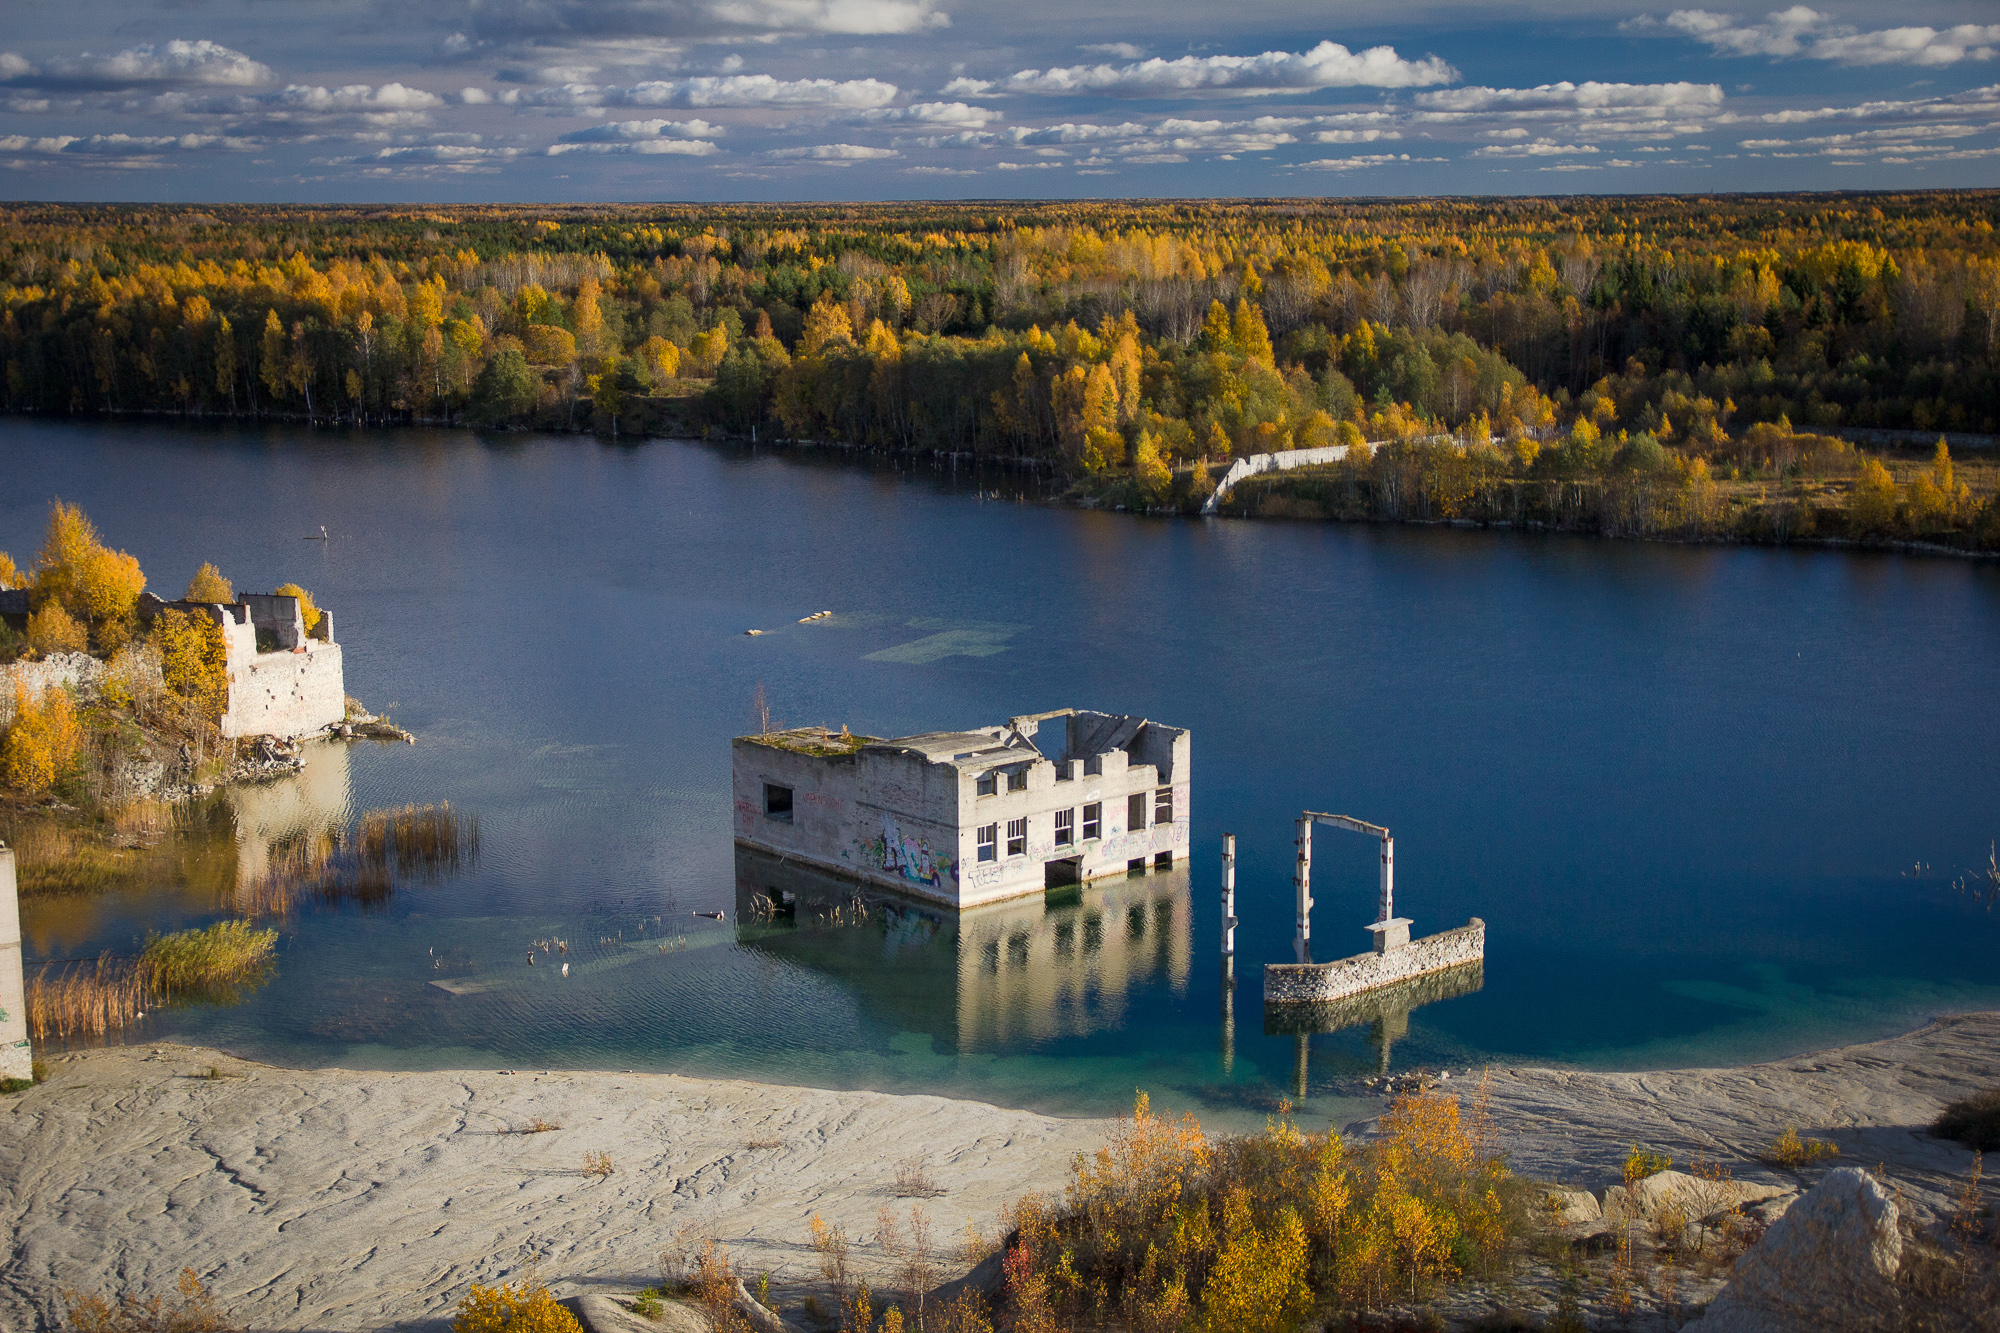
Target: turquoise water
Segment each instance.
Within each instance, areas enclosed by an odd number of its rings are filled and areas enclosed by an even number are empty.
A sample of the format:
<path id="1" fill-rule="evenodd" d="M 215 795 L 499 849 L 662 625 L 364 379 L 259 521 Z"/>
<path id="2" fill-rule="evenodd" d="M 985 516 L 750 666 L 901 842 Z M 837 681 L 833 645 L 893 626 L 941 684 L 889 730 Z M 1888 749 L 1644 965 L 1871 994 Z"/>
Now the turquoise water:
<path id="1" fill-rule="evenodd" d="M 153 1014 L 135 1036 L 207 1042 L 280 1063 L 361 1067 L 613 1067 L 955 1094 L 1069 1113 L 1117 1110 L 1136 1088 L 1213 1115 L 1258 1114 L 1296 1080 L 1300 1038 L 1264 1028 L 1257 965 L 1289 957 L 1290 820 L 1302 807 L 1346 811 L 1396 831 L 1399 908 L 1423 934 L 1483 916 L 1490 928 L 1481 988 L 1307 1040 L 1309 1112 L 1359 1072 L 1528 1058 L 1610 1068 L 1741 1061 L 1886 1034 L 1952 1009 L 2000 1006 L 2000 921 L 1947 887 L 2000 833 L 2000 570 L 1989 564 L 1848 553 L 1666 546 L 1430 529 L 1151 519 L 1035 506 L 1012 478 L 882 470 L 668 441 L 620 448 L 570 437 L 0 423 L 0 549 L 31 555 L 51 496 L 77 502 L 170 591 L 209 559 L 248 589 L 299 580 L 334 614 L 351 692 L 418 733 L 420 744 L 316 748 L 305 779 L 230 796 L 244 882 L 271 849 L 383 807 L 447 800 L 480 822 L 477 860 L 436 882 L 406 881 L 380 902 L 303 900 L 284 915 L 278 975 L 240 1005 Z M 729 736 L 748 730 L 760 681 L 777 718 L 885 735 L 975 725 L 1065 704 L 1139 713 L 1194 729 L 1194 855 L 1188 865 L 965 923 L 879 907 L 860 921 L 740 919 L 728 797 Z M 216 894 L 163 883 L 153 892 L 30 906 L 30 957 L 77 957 L 229 910 Z M 1316 847 L 1316 943 L 1323 957 L 1363 949 L 1374 897 L 1372 846 L 1326 833 Z M 1217 959 L 1216 863 L 1223 830 L 1239 835 L 1238 974 L 1228 1023 Z M 525 963 L 537 940 L 571 948 Z"/>

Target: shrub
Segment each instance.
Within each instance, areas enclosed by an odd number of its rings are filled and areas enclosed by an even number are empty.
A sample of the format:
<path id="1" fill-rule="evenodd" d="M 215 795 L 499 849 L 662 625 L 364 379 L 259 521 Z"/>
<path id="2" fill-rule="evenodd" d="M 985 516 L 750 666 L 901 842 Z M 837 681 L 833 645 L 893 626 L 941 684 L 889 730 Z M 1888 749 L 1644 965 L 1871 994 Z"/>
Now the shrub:
<path id="1" fill-rule="evenodd" d="M 61 1295 L 66 1307 L 66 1325 L 76 1333 L 238 1333 L 242 1326 L 232 1321 L 216 1304 L 208 1289 L 191 1267 L 184 1267 L 178 1280 L 179 1300 L 170 1304 L 158 1295 L 145 1302 L 128 1293 L 114 1304 L 99 1295 L 81 1296 L 72 1289 L 64 1289 Z"/>
<path id="2" fill-rule="evenodd" d="M 229 604 L 236 600 L 232 585 L 212 563 L 204 563 L 190 581 L 183 600 L 192 602 Z"/>
<path id="3" fill-rule="evenodd" d="M 1980 1152 L 2000 1151 L 2000 1088 L 1994 1088 L 1948 1104 L 1933 1123 L 1931 1132 L 1940 1137 L 1954 1139 Z"/>
<path id="4" fill-rule="evenodd" d="M 1651 1152 L 1634 1143 L 1630 1148 L 1623 1169 L 1623 1181 L 1628 1185 L 1669 1169 L 1673 1163 L 1670 1156 Z"/>
<path id="5" fill-rule="evenodd" d="M 519 347 L 503 347 L 494 354 L 479 375 L 472 392 L 469 415 L 476 425 L 498 426 L 532 411 L 540 397 L 541 383 Z"/>
<path id="6" fill-rule="evenodd" d="M 51 601 L 29 617 L 26 628 L 29 646 L 42 656 L 70 652 L 88 652 L 88 635 L 85 626 L 66 612 L 61 602 Z"/>
<path id="7" fill-rule="evenodd" d="M 1839 1147 L 1826 1140 L 1800 1137 L 1795 1128 L 1788 1126 L 1780 1137 L 1775 1140 L 1765 1154 L 1767 1160 L 1783 1169 L 1794 1169 L 1827 1158 L 1838 1157 Z"/>
<path id="8" fill-rule="evenodd" d="M 615 1169 L 607 1152 L 587 1150 L 584 1155 L 583 1173 L 603 1180 L 613 1174 Z"/>
<path id="9" fill-rule="evenodd" d="M 576 341 L 570 332 L 557 326 L 541 324 L 529 324 L 524 331 L 523 339 L 527 362 L 537 365 L 558 366 L 568 365 L 577 358 Z"/>
<path id="10" fill-rule="evenodd" d="M 275 589 L 275 595 L 296 597 L 299 601 L 304 629 L 308 636 L 312 635 L 320 622 L 322 613 L 307 590 L 295 583 L 286 583 Z"/>
<path id="11" fill-rule="evenodd" d="M 30 698 L 23 683 L 15 683 L 14 720 L 0 744 L 0 775 L 6 785 L 32 797 L 39 797 L 75 775 L 83 743 L 83 734 L 72 697 L 66 689 L 47 689 L 37 698 Z"/>
<path id="12" fill-rule="evenodd" d="M 1435 1091 L 1397 1099 L 1383 1118 L 1377 1141 L 1351 1146 L 1334 1133 L 1311 1136 L 1281 1118 L 1260 1135 L 1210 1141 L 1191 1116 L 1175 1124 L 1152 1114 L 1142 1093 L 1132 1118 L 1093 1159 L 1079 1159 L 1062 1204 L 1034 1195 L 1017 1202 L 1008 1220 L 1018 1234 L 1004 1261 L 1014 1327 L 1106 1323 L 1156 1330 L 1295 1329 L 1327 1312 L 1420 1297 L 1439 1282 L 1497 1270 L 1532 1226 L 1521 1190 L 1486 1144 L 1484 1110 Z"/>
<path id="13" fill-rule="evenodd" d="M 1878 460 L 1866 459 L 1862 463 L 1847 501 L 1847 514 L 1851 528 L 1857 537 L 1886 533 L 1894 524 L 1897 497 L 1895 483 L 1887 470 Z"/>
<path id="14" fill-rule="evenodd" d="M 4 619 L 0 619 L 0 664 L 15 661 L 28 647 L 27 640 L 13 629 Z"/>
<path id="15" fill-rule="evenodd" d="M 11 589 L 23 586 L 25 578 L 8 553 L 0 550 L 0 589 Z"/>
<path id="16" fill-rule="evenodd" d="M 458 1304 L 452 1325 L 453 1333 L 583 1333 L 577 1319 L 543 1287 L 529 1280 L 516 1287 L 503 1284 L 489 1288 L 475 1283 Z"/>
<path id="17" fill-rule="evenodd" d="M 161 653 L 162 675 L 166 687 L 210 723 L 218 723 L 228 703 L 227 652 L 220 627 L 205 614 L 167 610 L 157 617 L 152 635 Z"/>

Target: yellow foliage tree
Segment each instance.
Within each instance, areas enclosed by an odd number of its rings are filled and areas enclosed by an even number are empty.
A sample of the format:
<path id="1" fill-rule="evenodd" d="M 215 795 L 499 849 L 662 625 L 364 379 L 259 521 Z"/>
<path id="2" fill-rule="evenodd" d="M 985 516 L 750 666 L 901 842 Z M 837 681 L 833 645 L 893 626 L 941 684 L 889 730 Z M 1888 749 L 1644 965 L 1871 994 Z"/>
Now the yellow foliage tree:
<path id="1" fill-rule="evenodd" d="M 1873 535 L 1885 532 L 1894 524 L 1898 494 L 1893 479 L 1884 465 L 1875 459 L 1864 459 L 1847 500 L 1847 515 L 1851 526 L 1857 535 Z"/>
<path id="2" fill-rule="evenodd" d="M 296 597 L 299 601 L 305 631 L 309 636 L 313 634 L 319 623 L 322 615 L 311 594 L 301 586 L 295 583 L 286 583 L 277 588 L 274 595 Z"/>
<path id="3" fill-rule="evenodd" d="M 835 301 L 829 293 L 822 296 L 809 310 L 798 345 L 800 356 L 812 356 L 833 344 L 853 344 L 852 322 L 844 305 Z"/>
<path id="4" fill-rule="evenodd" d="M 531 364 L 553 366 L 568 365 L 577 358 L 577 344 L 570 332 L 558 326 L 531 323 L 525 330 L 523 341 L 526 358 Z"/>
<path id="5" fill-rule="evenodd" d="M 8 554 L 0 550 L 0 589 L 11 589 L 21 586 L 23 579 L 22 573 Z"/>
<path id="6" fill-rule="evenodd" d="M 581 1324 L 546 1288 L 525 1281 L 517 1287 L 504 1284 L 490 1287 L 474 1284 L 458 1304 L 452 1324 L 453 1333 L 582 1333 Z"/>
<path id="7" fill-rule="evenodd" d="M 657 380 L 663 382 L 676 378 L 681 360 L 681 349 L 665 338 L 656 335 L 647 339 L 638 350 L 638 356 L 642 364 Z"/>
<path id="8" fill-rule="evenodd" d="M 1291 1333 L 1302 1325 L 1313 1303 L 1308 1278 L 1309 1250 L 1303 1224 L 1295 1210 L 1284 1206 L 1266 1230 L 1255 1226 L 1248 1190 L 1238 1188 L 1225 1198 L 1222 1246 L 1202 1297 L 1202 1327 L 1210 1333 Z"/>
<path id="9" fill-rule="evenodd" d="M 229 604 L 235 602 L 235 594 L 231 584 L 212 563 L 204 563 L 190 581 L 183 600 L 192 602 Z"/>
<path id="10" fill-rule="evenodd" d="M 1259 308 L 1246 299 L 1239 299 L 1231 321 L 1231 336 L 1238 352 L 1248 360 L 1270 367 L 1274 366 L 1274 351 L 1268 330 Z"/>
<path id="11" fill-rule="evenodd" d="M 37 556 L 35 599 L 40 606 L 57 601 L 74 617 L 97 624 L 129 618 L 146 581 L 137 559 L 124 552 L 112 552 L 100 542 L 96 529 L 79 507 L 58 501 L 51 508 L 44 544 Z"/>
<path id="12" fill-rule="evenodd" d="M 60 603 L 52 601 L 28 617 L 26 636 L 30 647 L 43 656 L 57 653 L 88 652 L 88 635 L 84 626 L 68 614 Z"/>
<path id="13" fill-rule="evenodd" d="M 696 373 L 704 378 L 713 377 L 728 352 L 729 334 L 727 325 L 718 323 L 711 329 L 695 335 L 691 341 L 689 355 L 697 364 Z"/>
<path id="14" fill-rule="evenodd" d="M 1141 430 L 1133 448 L 1133 479 L 1150 500 L 1163 497 L 1172 482 L 1172 472 L 1161 454 L 1156 437 L 1149 431 Z"/>
<path id="15" fill-rule="evenodd" d="M 16 682 L 14 720 L 0 746 L 0 772 L 8 786 L 31 797 L 43 795 L 74 770 L 84 742 L 73 699 L 66 689 L 54 688 L 43 691 L 38 698 L 30 698 L 24 684 Z"/>
<path id="16" fill-rule="evenodd" d="M 154 622 L 153 639 L 160 651 L 163 678 L 167 688 L 209 722 L 218 723 L 228 703 L 227 651 L 220 627 L 205 614 L 170 610 L 162 612 Z"/>
<path id="17" fill-rule="evenodd" d="M 586 279 L 580 286 L 571 308 L 571 321 L 579 347 L 584 353 L 594 355 L 605 350 L 606 328 L 599 304 L 601 288 L 595 279 Z"/>

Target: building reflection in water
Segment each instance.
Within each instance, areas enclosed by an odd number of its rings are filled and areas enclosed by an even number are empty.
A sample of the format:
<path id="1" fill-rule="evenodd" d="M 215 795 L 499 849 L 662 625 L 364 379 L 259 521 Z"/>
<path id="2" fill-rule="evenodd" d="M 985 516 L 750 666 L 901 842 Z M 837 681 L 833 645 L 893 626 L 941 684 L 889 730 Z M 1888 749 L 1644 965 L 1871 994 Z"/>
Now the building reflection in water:
<path id="1" fill-rule="evenodd" d="M 325 860 L 349 820 L 351 800 L 349 743 L 325 741 L 305 745 L 303 771 L 277 780 L 226 786 L 222 792 L 233 819 L 236 862 L 236 883 L 239 899 L 253 899 L 262 887 L 303 861 L 317 865 Z"/>
<path id="2" fill-rule="evenodd" d="M 958 912 L 920 903 L 739 846 L 735 864 L 738 943 L 767 956 L 837 978 L 882 1019 L 925 1032 L 958 1052 L 987 1051 L 1119 1029 L 1142 988 L 1162 985 L 1184 992 L 1190 961 L 1190 901 L 1186 866 L 1137 872 Z"/>
<path id="3" fill-rule="evenodd" d="M 1295 1041 L 1293 1092 L 1304 1099 L 1309 1085 L 1309 1041 L 1313 1035 L 1330 1033 L 1364 1025 L 1369 1026 L 1368 1042 L 1376 1051 L 1377 1072 L 1387 1074 L 1390 1069 L 1393 1043 L 1408 1035 L 1410 1012 L 1422 1006 L 1476 992 L 1483 987 L 1483 962 L 1474 962 L 1335 1001 L 1279 1004 L 1265 1004 L 1264 1030 L 1267 1035 L 1294 1035 Z M 1226 1028 L 1225 1050 L 1232 1038 Z"/>

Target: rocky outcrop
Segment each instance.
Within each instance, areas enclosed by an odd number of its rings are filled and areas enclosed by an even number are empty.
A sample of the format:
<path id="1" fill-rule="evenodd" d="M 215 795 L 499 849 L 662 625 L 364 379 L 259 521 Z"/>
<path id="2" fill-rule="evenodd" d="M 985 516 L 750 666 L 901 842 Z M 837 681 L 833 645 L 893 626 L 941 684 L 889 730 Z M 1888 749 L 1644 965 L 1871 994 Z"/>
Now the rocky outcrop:
<path id="1" fill-rule="evenodd" d="M 1896 1320 L 1897 1295 L 1892 1281 L 1903 1256 L 1897 1204 L 1871 1175 L 1858 1167 L 1835 1170 L 1784 1212 L 1759 1241 L 1739 1259 L 1728 1284 L 1710 1304 L 1704 1317 L 1689 1327 L 1699 1333 L 1804 1333 L 1834 1327 L 1867 1328 L 1878 1314 L 1887 1328 Z"/>
<path id="2" fill-rule="evenodd" d="M 1757 1203 L 1792 1192 L 1786 1187 L 1725 1179 L 1717 1180 L 1666 1169 L 1627 1185 L 1606 1188 L 1601 1206 L 1604 1219 L 1615 1226 L 1629 1221 L 1651 1225 L 1670 1213 L 1678 1215 L 1683 1222 L 1693 1223 L 1747 1204 Z"/>

